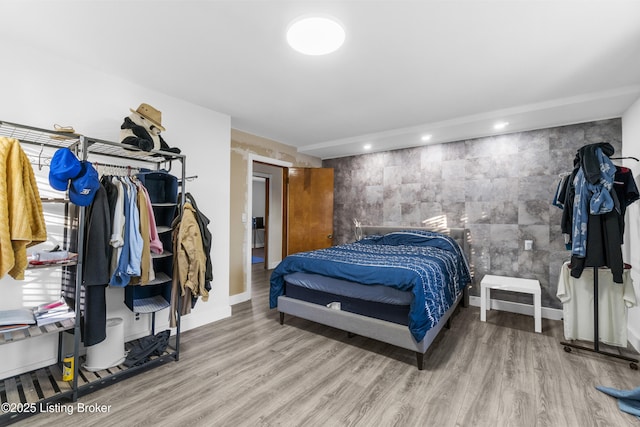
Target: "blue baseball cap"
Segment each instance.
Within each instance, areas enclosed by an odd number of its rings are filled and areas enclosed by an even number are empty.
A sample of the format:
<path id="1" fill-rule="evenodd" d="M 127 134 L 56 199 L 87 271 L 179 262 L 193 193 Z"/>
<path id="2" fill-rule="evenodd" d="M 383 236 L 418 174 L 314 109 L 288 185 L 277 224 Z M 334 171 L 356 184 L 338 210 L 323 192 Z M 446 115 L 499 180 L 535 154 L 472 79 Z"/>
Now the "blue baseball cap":
<path id="1" fill-rule="evenodd" d="M 73 152 L 68 148 L 61 148 L 56 151 L 53 156 L 50 163 L 49 181 L 51 186 L 55 189 L 61 191 L 65 191 L 68 187 L 68 180 L 77 176 L 81 171 L 81 166 L 80 162 Z"/>
<path id="2" fill-rule="evenodd" d="M 99 177 L 98 173 L 89 161 L 81 161 L 81 170 L 78 176 L 72 179 L 69 188 L 69 197 L 71 202 L 79 206 L 87 206 L 91 204 L 97 191 L 100 186 Z"/>

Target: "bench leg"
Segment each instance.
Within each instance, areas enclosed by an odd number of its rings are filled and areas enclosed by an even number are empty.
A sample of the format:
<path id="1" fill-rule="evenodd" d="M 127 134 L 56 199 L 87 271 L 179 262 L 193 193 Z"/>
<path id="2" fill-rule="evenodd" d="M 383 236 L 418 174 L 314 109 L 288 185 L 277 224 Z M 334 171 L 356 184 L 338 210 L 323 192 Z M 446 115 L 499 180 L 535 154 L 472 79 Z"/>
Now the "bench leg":
<path id="1" fill-rule="evenodd" d="M 490 292 L 488 287 L 484 286 L 481 285 L 481 305 L 480 314 L 481 318 L 479 319 L 483 322 L 486 322 L 486 310 L 490 308 L 487 303 L 489 300 L 490 296 Z"/>
<path id="2" fill-rule="evenodd" d="M 539 292 L 534 294 L 534 308 L 535 328 L 535 332 L 538 333 L 542 333 L 541 318 L 541 293 Z"/>

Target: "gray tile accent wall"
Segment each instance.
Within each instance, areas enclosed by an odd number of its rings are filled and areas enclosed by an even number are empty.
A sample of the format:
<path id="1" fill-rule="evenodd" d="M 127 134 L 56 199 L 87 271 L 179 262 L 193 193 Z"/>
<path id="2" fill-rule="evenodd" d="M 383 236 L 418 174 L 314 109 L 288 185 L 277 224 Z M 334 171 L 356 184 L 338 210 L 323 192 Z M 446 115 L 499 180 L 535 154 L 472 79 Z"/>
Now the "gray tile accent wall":
<path id="1" fill-rule="evenodd" d="M 604 141 L 612 144 L 619 156 L 622 150 L 620 118 L 560 127 L 509 134 L 336 159 L 324 160 L 323 167 L 335 168 L 334 243 L 339 244 L 353 240 L 353 218 L 359 219 L 363 224 L 396 226 L 400 225 L 419 226 L 426 220 L 433 224 L 469 228 L 471 237 L 471 262 L 475 277 L 472 295 L 479 295 L 479 282 L 485 273 L 539 279 L 543 290 L 542 297 L 543 307 L 562 308 L 555 295 L 561 264 L 571 256 L 565 248 L 560 226 L 562 211 L 551 204 L 561 173 L 571 171 L 576 151 L 583 145 Z M 495 298 L 531 304 L 531 296 L 496 292 Z M 534 240 L 533 251 L 524 251 L 524 240 Z"/>

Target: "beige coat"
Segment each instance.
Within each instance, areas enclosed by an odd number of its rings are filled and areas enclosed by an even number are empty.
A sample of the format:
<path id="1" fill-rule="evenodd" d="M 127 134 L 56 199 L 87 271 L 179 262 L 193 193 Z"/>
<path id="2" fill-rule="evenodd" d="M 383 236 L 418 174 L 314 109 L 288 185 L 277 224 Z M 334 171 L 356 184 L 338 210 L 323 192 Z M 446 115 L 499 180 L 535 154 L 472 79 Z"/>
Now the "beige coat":
<path id="1" fill-rule="evenodd" d="M 195 210 L 190 202 L 184 204 L 181 220 L 174 231 L 173 239 L 174 255 L 174 264 L 170 321 L 171 327 L 175 327 L 178 297 L 181 299 L 181 316 L 191 312 L 191 297 L 201 297 L 203 301 L 207 301 L 209 294 L 205 287 L 206 258 L 203 247 L 202 238 L 196 218 Z"/>
<path id="2" fill-rule="evenodd" d="M 46 240 L 47 235 L 42 205 L 34 173 L 28 158 L 22 149 L 18 140 L 13 138 L 0 137 L 0 278 L 9 273 L 14 279 L 24 280 L 24 272 L 28 264 L 26 253 L 26 248 Z"/>

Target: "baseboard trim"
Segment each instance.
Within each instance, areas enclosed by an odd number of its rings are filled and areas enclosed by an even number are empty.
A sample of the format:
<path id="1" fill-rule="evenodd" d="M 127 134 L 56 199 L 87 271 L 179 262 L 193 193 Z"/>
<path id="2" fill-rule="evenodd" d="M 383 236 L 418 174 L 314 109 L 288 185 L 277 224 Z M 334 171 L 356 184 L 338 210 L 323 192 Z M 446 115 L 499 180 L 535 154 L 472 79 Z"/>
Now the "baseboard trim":
<path id="1" fill-rule="evenodd" d="M 491 299 L 491 310 L 505 311 L 520 314 L 534 316 L 534 309 L 533 305 L 513 302 L 494 299 Z M 542 317 L 547 319 L 556 320 L 562 320 L 563 316 L 562 310 L 546 307 L 542 307 Z M 470 305 L 480 307 L 480 296 L 470 296 L 469 301 Z"/>
<path id="2" fill-rule="evenodd" d="M 237 294 L 229 296 L 229 304 L 230 306 L 244 302 L 248 301 L 252 298 L 251 297 L 250 293 L 245 291 L 239 294 Z"/>

